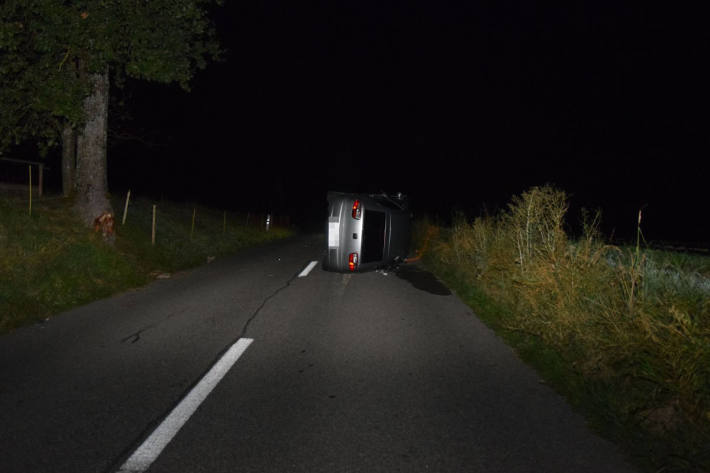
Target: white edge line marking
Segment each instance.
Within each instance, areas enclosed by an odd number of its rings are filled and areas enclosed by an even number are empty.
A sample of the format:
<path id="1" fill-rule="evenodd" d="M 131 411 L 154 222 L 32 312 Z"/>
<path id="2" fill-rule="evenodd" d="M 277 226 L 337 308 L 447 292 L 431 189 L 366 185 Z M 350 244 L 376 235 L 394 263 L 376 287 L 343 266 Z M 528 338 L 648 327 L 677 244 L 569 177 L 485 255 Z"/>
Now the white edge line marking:
<path id="1" fill-rule="evenodd" d="M 299 277 L 306 277 L 317 264 L 319 262 L 315 261 L 311 261 L 306 267 L 298 276 Z"/>
<path id="2" fill-rule="evenodd" d="M 241 338 L 228 349 L 228 350 L 201 380 L 193 388 L 139 447 L 133 453 L 120 468 L 117 473 L 142 473 L 147 470 L 182 427 L 253 341 L 253 339 Z"/>

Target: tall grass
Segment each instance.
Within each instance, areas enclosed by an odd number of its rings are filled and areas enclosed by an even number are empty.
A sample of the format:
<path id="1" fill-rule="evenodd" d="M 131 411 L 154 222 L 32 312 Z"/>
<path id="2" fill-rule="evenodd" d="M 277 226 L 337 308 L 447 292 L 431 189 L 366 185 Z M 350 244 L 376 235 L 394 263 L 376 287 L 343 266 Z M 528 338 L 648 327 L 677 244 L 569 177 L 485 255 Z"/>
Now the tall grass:
<path id="1" fill-rule="evenodd" d="M 708 471 L 710 467 L 710 284 L 707 257 L 680 257 L 643 249 L 640 213 L 637 245 L 630 248 L 607 245 L 599 234 L 599 215 L 585 219 L 583 236 L 572 241 L 563 228 L 569 202 L 564 192 L 550 187 L 535 187 L 514 198 L 502 214 L 470 220 L 459 214 L 450 229 L 436 228 L 428 222 L 420 222 L 419 235 L 437 235 L 424 259 L 437 273 L 465 294 L 477 294 L 468 298 L 476 308 L 489 312 L 489 322 L 522 346 L 556 354 L 537 361 L 558 363 L 558 367 L 538 366 L 543 371 L 558 373 L 552 383 L 590 414 L 595 426 L 627 447 L 629 453 L 652 471 Z"/>
<path id="2" fill-rule="evenodd" d="M 167 273 L 203 264 L 209 259 L 232 253 L 240 248 L 291 235 L 291 230 L 276 227 L 267 232 L 262 228 L 243 225 L 244 219 L 230 213 L 225 217 L 224 212 L 206 208 L 162 202 L 158 205 L 158 221 L 156 245 L 151 245 L 152 202 L 138 199 L 131 202 L 125 227 L 117 220 L 115 245 L 106 244 L 100 235 L 84 227 L 75 216 L 68 202 L 63 199 L 47 199 L 35 202 L 31 217 L 27 211 L 26 201 L 0 198 L 0 334 L 16 327 L 46 318 L 75 306 L 144 284 L 160 273 Z M 194 232 L 191 239 L 192 213 L 196 215 Z M 123 202 L 116 201 L 113 208 L 123 208 Z"/>

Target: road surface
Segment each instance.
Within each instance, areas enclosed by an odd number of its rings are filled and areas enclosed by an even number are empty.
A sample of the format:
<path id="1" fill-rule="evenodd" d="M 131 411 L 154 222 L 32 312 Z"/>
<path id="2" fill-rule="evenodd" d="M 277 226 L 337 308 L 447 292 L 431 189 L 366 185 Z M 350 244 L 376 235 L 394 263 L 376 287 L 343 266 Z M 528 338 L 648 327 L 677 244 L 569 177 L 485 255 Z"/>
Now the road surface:
<path id="1" fill-rule="evenodd" d="M 548 472 L 633 472 L 615 447 L 591 433 L 583 420 L 529 368 L 454 295 L 416 264 L 388 273 L 341 274 L 325 272 L 309 262 L 323 260 L 324 236 L 308 236 L 252 249 L 146 287 L 91 304 L 0 337 L 0 473 L 57 472 L 244 472 Z"/>

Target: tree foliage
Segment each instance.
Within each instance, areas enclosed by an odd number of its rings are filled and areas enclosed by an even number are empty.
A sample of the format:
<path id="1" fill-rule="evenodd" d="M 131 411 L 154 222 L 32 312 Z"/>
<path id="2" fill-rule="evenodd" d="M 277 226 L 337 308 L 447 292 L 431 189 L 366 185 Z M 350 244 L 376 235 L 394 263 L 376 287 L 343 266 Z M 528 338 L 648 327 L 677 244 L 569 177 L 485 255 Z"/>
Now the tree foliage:
<path id="1" fill-rule="evenodd" d="M 63 126 L 68 123 L 75 129 L 85 119 L 82 101 L 91 91 L 90 75 L 109 70 L 114 81 L 120 83 L 126 76 L 164 83 L 177 82 L 185 89 L 197 69 L 204 68 L 209 60 L 217 58 L 220 52 L 214 29 L 209 18 L 209 11 L 220 0 L 3 0 L 0 4 L 0 149 L 31 138 L 48 146 L 56 142 Z"/>

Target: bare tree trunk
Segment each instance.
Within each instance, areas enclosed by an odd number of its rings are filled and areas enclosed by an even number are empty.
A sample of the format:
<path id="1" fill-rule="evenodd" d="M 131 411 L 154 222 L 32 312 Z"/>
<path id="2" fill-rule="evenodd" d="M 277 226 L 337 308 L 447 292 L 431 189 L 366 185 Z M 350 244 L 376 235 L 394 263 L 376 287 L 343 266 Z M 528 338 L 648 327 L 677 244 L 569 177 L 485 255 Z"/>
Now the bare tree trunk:
<path id="1" fill-rule="evenodd" d="M 66 123 L 62 131 L 62 187 L 64 197 L 69 197 L 74 191 L 74 177 L 76 166 L 76 133 L 69 123 Z"/>
<path id="2" fill-rule="evenodd" d="M 77 195 L 76 204 L 77 211 L 84 223 L 90 226 L 96 218 L 106 212 L 113 212 L 108 196 L 106 146 L 107 148 L 107 129 L 109 94 L 109 81 L 108 68 L 102 73 L 93 73 L 89 78 L 92 88 L 92 92 L 84 101 L 84 107 L 86 122 L 78 134 L 77 143 L 76 190 Z"/>

